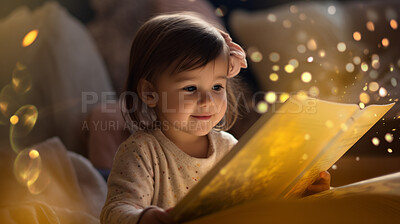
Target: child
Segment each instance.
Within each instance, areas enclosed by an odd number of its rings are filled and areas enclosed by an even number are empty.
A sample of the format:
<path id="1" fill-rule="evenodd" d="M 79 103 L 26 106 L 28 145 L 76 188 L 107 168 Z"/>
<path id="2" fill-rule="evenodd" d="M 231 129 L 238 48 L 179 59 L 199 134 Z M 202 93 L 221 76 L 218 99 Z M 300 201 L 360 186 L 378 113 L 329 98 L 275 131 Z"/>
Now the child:
<path id="1" fill-rule="evenodd" d="M 138 130 L 119 146 L 108 182 L 108 196 L 101 215 L 101 223 L 173 223 L 172 219 L 164 209 L 172 208 L 237 142 L 233 136 L 223 131 L 229 129 L 234 123 L 237 117 L 237 103 L 234 90 L 237 90 L 233 77 L 237 75 L 242 67 L 247 67 L 244 50 L 232 41 L 228 35 L 193 14 L 178 13 L 157 16 L 146 22 L 137 33 L 132 45 L 128 81 L 123 106 L 132 125 Z M 321 191 L 329 188 L 329 174 L 321 173 L 324 177 L 317 181 L 311 190 Z"/>

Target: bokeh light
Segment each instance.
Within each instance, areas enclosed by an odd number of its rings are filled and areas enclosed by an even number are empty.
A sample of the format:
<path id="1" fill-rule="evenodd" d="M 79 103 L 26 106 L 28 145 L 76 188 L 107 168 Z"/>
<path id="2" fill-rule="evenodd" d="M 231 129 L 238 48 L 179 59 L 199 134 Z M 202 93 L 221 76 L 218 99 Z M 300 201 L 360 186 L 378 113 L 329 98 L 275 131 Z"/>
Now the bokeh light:
<path id="1" fill-rule="evenodd" d="M 300 45 L 297 46 L 297 50 L 299 53 L 303 53 L 302 54 L 306 52 L 306 49 L 305 45 L 300 44 Z"/>
<path id="2" fill-rule="evenodd" d="M 393 140 L 393 134 L 391 133 L 386 133 L 384 139 L 385 137 L 385 140 L 389 143 L 391 143 Z"/>
<path id="3" fill-rule="evenodd" d="M 379 96 L 382 97 L 386 97 L 387 96 L 387 92 L 386 88 L 382 87 L 379 89 Z"/>
<path id="4" fill-rule="evenodd" d="M 38 112 L 37 108 L 33 105 L 25 105 L 21 107 L 15 112 L 16 117 L 17 115 L 19 119 L 19 120 L 17 124 L 13 125 L 10 126 L 10 142 L 12 147 L 14 151 L 18 153 L 21 149 L 17 144 L 17 141 L 19 138 L 27 136 L 31 131 L 36 123 L 38 116 Z"/>
<path id="5" fill-rule="evenodd" d="M 289 64 L 287 64 L 284 69 L 286 69 L 284 70 L 288 73 L 293 73 L 295 68 L 294 67 L 293 65 Z"/>
<path id="6" fill-rule="evenodd" d="M 375 137 L 373 137 L 372 140 L 372 144 L 375 146 L 379 146 L 380 142 L 379 138 Z"/>
<path id="7" fill-rule="evenodd" d="M 362 37 L 360 32 L 357 31 L 353 33 L 353 39 L 356 41 L 360 41 Z"/>
<path id="8" fill-rule="evenodd" d="M 38 156 L 33 158 L 30 155 L 31 149 L 25 149 L 18 153 L 18 154 L 14 162 L 14 174 L 17 180 L 22 184 L 28 186 L 32 184 L 36 181 L 40 174 L 42 166 L 41 158 L 38 153 Z"/>
<path id="9" fill-rule="evenodd" d="M 362 103 L 367 104 L 370 102 L 370 97 L 367 93 L 363 92 L 362 92 L 359 97 L 359 99 Z"/>
<path id="10" fill-rule="evenodd" d="M 346 48 L 346 44 L 344 42 L 340 42 L 337 44 L 337 48 L 339 52 L 345 52 L 347 47 Z"/>
<path id="11" fill-rule="evenodd" d="M 398 28 L 398 24 L 396 20 L 392 19 L 390 21 L 390 26 L 393 30 L 397 30 Z"/>
<path id="12" fill-rule="evenodd" d="M 34 30 L 33 30 L 27 33 L 23 39 L 22 44 L 23 47 L 26 47 L 31 45 L 37 38 L 38 34 L 38 30 L 36 29 Z"/>
<path id="13" fill-rule="evenodd" d="M 366 28 L 370 31 L 372 32 L 375 31 L 375 26 L 373 22 L 372 21 L 368 21 L 366 24 Z"/>
<path id="14" fill-rule="evenodd" d="M 252 61 L 257 63 L 262 61 L 263 57 L 261 53 L 262 52 L 256 51 L 255 51 L 251 53 L 250 56 L 250 57 Z"/>
<path id="15" fill-rule="evenodd" d="M 353 63 L 357 65 L 359 65 L 361 62 L 361 58 L 359 56 L 355 56 L 353 59 Z"/>
<path id="16" fill-rule="evenodd" d="M 273 53 L 270 53 L 269 58 L 272 62 L 277 62 L 280 60 L 280 56 L 279 53 L 275 52 L 271 52 Z"/>
<path id="17" fill-rule="evenodd" d="M 376 82 L 370 82 L 368 86 L 368 87 L 371 92 L 375 92 L 378 91 L 379 87 L 379 84 Z"/>
<path id="18" fill-rule="evenodd" d="M 12 125 L 16 125 L 19 121 L 19 117 L 16 115 L 14 115 L 10 117 L 10 122 Z"/>
<path id="19" fill-rule="evenodd" d="M 381 42 L 382 42 L 382 46 L 387 47 L 388 47 L 390 43 L 388 38 L 383 38 Z"/>
<path id="20" fill-rule="evenodd" d="M 256 108 L 257 108 L 257 112 L 263 114 L 261 113 L 266 113 L 268 109 L 268 104 L 266 102 L 262 101 L 260 101 L 259 103 L 258 101 Z"/>
<path id="21" fill-rule="evenodd" d="M 14 90 L 17 94 L 23 94 L 27 92 L 31 89 L 32 85 L 32 78 L 30 74 L 28 72 L 26 68 L 27 67 L 23 65 L 19 62 L 18 61 L 12 75 L 12 86 Z"/>
<path id="22" fill-rule="evenodd" d="M 311 82 L 312 78 L 312 76 L 310 72 L 304 72 L 303 74 L 302 72 L 301 79 L 304 83 L 308 83 Z"/>
<path id="23" fill-rule="evenodd" d="M 267 92 L 265 96 L 265 101 L 271 104 L 275 103 L 277 99 L 277 96 L 275 92 L 269 91 L 271 92 Z"/>
<path id="24" fill-rule="evenodd" d="M 278 81 L 279 77 L 277 73 L 271 73 L 269 77 L 270 80 L 275 82 Z"/>
<path id="25" fill-rule="evenodd" d="M 283 27 L 288 29 L 291 28 L 292 24 L 291 21 L 290 21 L 286 19 L 286 21 L 285 19 L 282 23 Z"/>
<path id="26" fill-rule="evenodd" d="M 330 6 L 329 6 L 327 10 L 328 14 L 333 15 L 337 14 L 336 13 L 336 7 L 332 5 Z"/>
<path id="27" fill-rule="evenodd" d="M 354 66 L 352 63 L 347 63 L 345 68 L 347 72 L 351 73 L 354 72 L 355 67 Z"/>
<path id="28" fill-rule="evenodd" d="M 314 39 L 310 39 L 307 43 L 307 47 L 310 51 L 314 51 L 317 50 L 317 43 Z"/>
<path id="29" fill-rule="evenodd" d="M 277 18 L 275 14 L 268 14 L 267 16 L 267 20 L 271 22 L 276 22 L 277 20 Z"/>

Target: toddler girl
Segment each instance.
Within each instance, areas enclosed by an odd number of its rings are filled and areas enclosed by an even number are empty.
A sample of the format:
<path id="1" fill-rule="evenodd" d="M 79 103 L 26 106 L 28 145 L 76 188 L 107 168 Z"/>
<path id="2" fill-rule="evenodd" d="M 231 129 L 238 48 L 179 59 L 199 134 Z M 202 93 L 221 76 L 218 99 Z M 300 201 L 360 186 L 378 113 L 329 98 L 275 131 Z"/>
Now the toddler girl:
<path id="1" fill-rule="evenodd" d="M 101 223 L 172 223 L 173 221 L 165 209 L 172 208 L 237 142 L 233 136 L 224 131 L 229 129 L 236 121 L 238 104 L 235 95 L 236 85 L 234 76 L 238 74 L 241 68 L 247 67 L 244 50 L 238 45 L 233 43 L 229 35 L 195 15 L 183 13 L 156 16 L 146 22 L 138 31 L 132 45 L 130 59 L 129 74 L 126 91 L 122 97 L 124 112 L 129 123 L 138 130 L 119 146 L 108 182 L 108 196 L 101 215 Z M 329 178 L 321 178 L 315 187 L 329 188 Z"/>

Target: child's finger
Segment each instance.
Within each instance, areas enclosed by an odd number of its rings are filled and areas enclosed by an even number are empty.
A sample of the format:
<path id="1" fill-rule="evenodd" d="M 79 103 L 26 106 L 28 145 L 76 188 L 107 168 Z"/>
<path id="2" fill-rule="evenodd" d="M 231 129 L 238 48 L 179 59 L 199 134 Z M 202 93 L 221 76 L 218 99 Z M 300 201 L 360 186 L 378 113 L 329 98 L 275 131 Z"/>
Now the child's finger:
<path id="1" fill-rule="evenodd" d="M 308 191 L 315 192 L 320 192 L 325 191 L 330 189 L 330 186 L 325 184 L 320 184 L 316 185 L 310 185 L 307 189 Z"/>
<path id="2" fill-rule="evenodd" d="M 330 186 L 331 176 L 329 172 L 327 171 L 322 171 L 319 175 L 320 179 L 316 181 L 319 184 L 328 184 L 326 185 Z"/>

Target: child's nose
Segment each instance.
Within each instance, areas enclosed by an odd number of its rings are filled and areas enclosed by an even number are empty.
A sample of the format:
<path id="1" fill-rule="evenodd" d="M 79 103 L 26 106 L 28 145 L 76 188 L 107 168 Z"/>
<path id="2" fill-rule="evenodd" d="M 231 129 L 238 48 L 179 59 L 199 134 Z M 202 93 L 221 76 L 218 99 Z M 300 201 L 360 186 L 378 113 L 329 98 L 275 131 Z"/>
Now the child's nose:
<path id="1" fill-rule="evenodd" d="M 212 97 L 210 92 L 202 92 L 199 94 L 199 98 L 198 103 L 200 106 L 205 106 L 210 103 L 212 102 Z"/>

